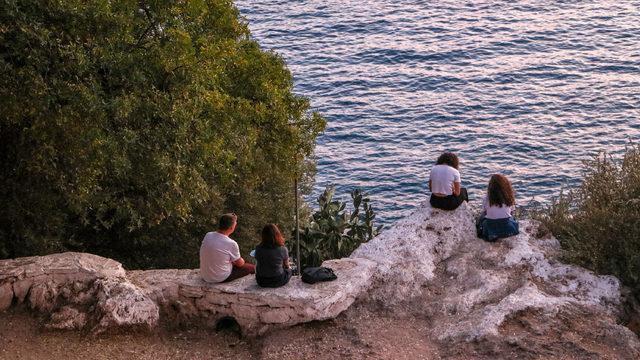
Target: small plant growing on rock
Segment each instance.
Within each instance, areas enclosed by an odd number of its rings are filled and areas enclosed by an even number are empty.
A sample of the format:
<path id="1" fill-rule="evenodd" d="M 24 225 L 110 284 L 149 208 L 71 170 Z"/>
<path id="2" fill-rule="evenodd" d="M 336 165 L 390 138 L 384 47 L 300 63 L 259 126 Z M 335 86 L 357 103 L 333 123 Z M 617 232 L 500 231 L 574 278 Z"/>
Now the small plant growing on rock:
<path id="1" fill-rule="evenodd" d="M 382 228 L 382 225 L 376 227 L 374 223 L 375 214 L 368 197 L 359 189 L 355 189 L 350 193 L 354 210 L 348 212 L 346 203 L 338 200 L 334 200 L 335 186 L 328 186 L 318 199 L 319 209 L 310 216 L 307 224 L 300 229 L 301 263 L 303 268 L 310 266 L 319 266 L 324 260 L 349 256 L 361 243 L 368 241 L 377 235 Z"/>

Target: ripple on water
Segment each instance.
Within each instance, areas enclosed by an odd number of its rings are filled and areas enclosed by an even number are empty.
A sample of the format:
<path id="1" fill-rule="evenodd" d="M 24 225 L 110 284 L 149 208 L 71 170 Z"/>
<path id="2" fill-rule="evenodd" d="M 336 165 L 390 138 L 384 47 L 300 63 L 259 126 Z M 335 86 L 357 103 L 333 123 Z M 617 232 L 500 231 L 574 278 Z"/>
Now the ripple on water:
<path id="1" fill-rule="evenodd" d="M 301 2 L 265 0 L 240 0 L 236 4 L 247 19 L 253 35 L 264 48 L 275 50 L 285 58 L 294 76 L 295 92 L 310 98 L 314 109 L 320 111 L 329 120 L 326 132 L 317 140 L 318 171 L 313 199 L 327 184 L 336 184 L 341 195 L 357 186 L 369 191 L 382 221 L 389 224 L 426 198 L 428 171 L 440 152 L 447 150 L 460 153 L 463 182 L 475 198 L 482 196 L 489 176 L 500 171 L 512 179 L 521 203 L 533 198 L 542 202 L 557 194 L 562 187 L 579 184 L 582 161 L 603 150 L 619 155 L 629 140 L 640 140 L 640 14 L 637 2 L 504 2 L 482 1 L 463 3 L 451 2 L 322 0 Z"/>

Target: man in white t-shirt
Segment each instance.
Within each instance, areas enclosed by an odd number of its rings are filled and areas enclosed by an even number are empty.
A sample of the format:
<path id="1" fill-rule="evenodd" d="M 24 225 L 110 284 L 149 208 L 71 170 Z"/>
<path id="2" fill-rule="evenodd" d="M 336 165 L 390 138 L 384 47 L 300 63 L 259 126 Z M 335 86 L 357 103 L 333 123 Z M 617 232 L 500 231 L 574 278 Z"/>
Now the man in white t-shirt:
<path id="1" fill-rule="evenodd" d="M 247 275 L 255 273 L 255 265 L 246 263 L 240 254 L 238 244 L 228 236 L 235 231 L 237 223 L 237 216 L 232 213 L 230 214 L 223 214 L 220 218 L 217 232 L 210 232 L 205 235 L 200 250 L 200 274 L 205 281 L 215 283 L 228 282 Z"/>

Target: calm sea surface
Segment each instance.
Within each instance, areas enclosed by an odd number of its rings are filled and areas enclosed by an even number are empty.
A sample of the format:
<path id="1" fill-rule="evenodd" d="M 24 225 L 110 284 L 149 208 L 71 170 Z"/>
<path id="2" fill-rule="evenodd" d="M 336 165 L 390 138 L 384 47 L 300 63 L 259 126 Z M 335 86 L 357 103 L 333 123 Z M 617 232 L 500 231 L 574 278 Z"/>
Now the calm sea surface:
<path id="1" fill-rule="evenodd" d="M 428 171 L 439 154 L 447 149 L 460 155 L 463 184 L 476 199 L 482 195 L 490 174 L 500 172 L 511 177 L 521 204 L 530 200 L 547 201 L 564 186 L 576 185 L 581 178 L 581 161 L 603 149 L 619 156 L 629 140 L 640 141 L 640 1 L 539 1 L 505 2 L 334 0 L 291 1 L 241 0 L 236 4 L 249 23 L 253 35 L 264 48 L 273 50 L 285 58 L 295 78 L 295 92 L 310 98 L 313 108 L 327 117 L 328 127 L 317 143 L 318 170 L 314 198 L 328 184 L 336 184 L 340 195 L 357 186 L 369 192 L 380 221 L 388 224 L 427 198 Z"/>

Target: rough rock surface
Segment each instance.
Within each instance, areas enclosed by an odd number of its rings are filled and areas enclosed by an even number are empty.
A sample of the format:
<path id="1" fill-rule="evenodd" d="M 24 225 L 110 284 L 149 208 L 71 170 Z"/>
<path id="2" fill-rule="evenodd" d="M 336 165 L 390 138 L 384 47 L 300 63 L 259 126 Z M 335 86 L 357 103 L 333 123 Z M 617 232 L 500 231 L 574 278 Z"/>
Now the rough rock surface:
<path id="1" fill-rule="evenodd" d="M 173 323 L 185 323 L 201 322 L 208 326 L 212 325 L 223 316 L 232 316 L 246 334 L 258 334 L 275 327 L 284 327 L 303 322 L 333 318 L 349 307 L 360 294 L 369 288 L 374 269 L 374 262 L 358 258 L 326 261 L 323 265 L 332 268 L 338 276 L 337 280 L 313 285 L 305 284 L 296 276 L 285 286 L 277 289 L 261 288 L 257 286 L 254 277 L 248 276 L 229 283 L 211 285 L 204 282 L 199 276 L 197 270 L 168 270 L 132 271 L 127 274 L 132 282 L 141 288 L 146 295 L 160 306 L 165 317 Z"/>
<path id="2" fill-rule="evenodd" d="M 116 328 L 126 326 L 143 326 L 150 329 L 157 325 L 159 317 L 159 310 L 157 305 L 151 300 L 143 294 L 143 291 L 127 281 L 122 281 L 115 279 L 98 279 L 94 284 L 97 299 L 96 308 L 102 315 L 100 319 L 99 324 L 95 327 L 94 332 L 100 332 L 112 328 Z"/>
<path id="3" fill-rule="evenodd" d="M 264 358 L 298 357 L 304 347 L 308 358 L 336 358 L 346 348 L 355 348 L 363 357 L 392 358 L 410 354 L 434 358 L 469 359 L 500 359 L 505 358 L 640 359 L 640 342 L 635 334 L 618 322 L 620 318 L 633 318 L 640 304 L 621 306 L 621 286 L 615 277 L 597 275 L 579 267 L 555 261 L 559 246 L 557 239 L 542 235 L 537 222 L 522 220 L 520 235 L 489 244 L 475 237 L 474 211 L 465 205 L 453 212 L 435 210 L 425 204 L 369 242 L 358 248 L 350 258 L 327 262 L 338 273 L 338 281 L 308 286 L 295 279 L 285 287 L 277 289 L 258 289 L 252 276 L 226 284 L 205 284 L 194 270 L 125 271 L 114 261 L 86 254 L 61 254 L 44 257 L 0 261 L 0 310 L 21 302 L 51 315 L 48 327 L 60 329 L 91 329 L 95 332 L 126 326 L 185 325 L 202 324 L 209 327 L 225 316 L 234 316 L 245 333 L 254 334 L 307 321 L 333 318 L 359 298 L 358 303 L 334 321 L 311 324 L 268 334 L 248 347 L 250 353 L 262 345 Z M 336 342 L 344 346 L 336 350 Z"/>
<path id="4" fill-rule="evenodd" d="M 604 333 L 593 332 L 591 341 L 616 343 L 627 350 L 630 358 L 640 357 L 640 343 L 636 335 L 627 328 L 616 323 L 620 307 L 620 282 L 613 276 L 599 276 L 579 267 L 560 263 L 553 259 L 559 248 L 559 242 L 553 237 L 538 238 L 538 223 L 531 221 L 520 221 L 520 235 L 490 243 L 475 237 L 474 212 L 465 204 L 456 211 L 450 212 L 434 209 L 427 203 L 368 243 L 364 244 L 353 253 L 353 257 L 370 259 L 379 264 L 368 300 L 372 305 L 385 307 L 391 311 L 406 312 L 428 317 L 434 325 L 430 337 L 451 348 L 468 342 L 498 344 L 508 342 L 512 346 L 526 342 L 529 337 L 549 335 L 548 342 L 556 341 L 552 337 L 554 327 L 561 328 L 567 323 L 578 323 L 597 318 Z M 526 320 L 529 327 L 515 335 L 507 333 L 514 323 Z"/>
<path id="5" fill-rule="evenodd" d="M 87 323 L 87 315 L 86 313 L 75 308 L 67 305 L 62 307 L 61 309 L 51 314 L 50 321 L 44 326 L 49 329 L 68 330 L 72 330 L 81 329 L 85 327 Z"/>
<path id="6" fill-rule="evenodd" d="M 226 284 L 208 284 L 201 279 L 197 270 L 158 270 L 125 272 L 120 263 L 94 255 L 79 253 L 65 253 L 46 256 L 0 261 L 0 311 L 7 309 L 11 304 L 25 302 L 33 309 L 49 315 L 50 320 L 45 327 L 55 329 L 78 329 L 90 326 L 93 334 L 124 327 L 134 327 L 153 328 L 164 319 L 164 324 L 200 324 L 212 326 L 223 317 L 231 316 L 236 320 L 245 334 L 259 334 L 271 328 L 285 327 L 304 322 L 333 318 L 349 307 L 361 293 L 370 287 L 376 264 L 366 259 L 344 259 L 327 261 L 324 265 L 333 268 L 339 278 L 335 281 L 310 285 L 302 283 L 298 277 L 294 277 L 286 286 L 275 289 L 258 288 L 253 275 Z"/>
<path id="7" fill-rule="evenodd" d="M 113 260 L 85 253 L 65 253 L 39 257 L 29 257 L 0 261 L 0 306 L 0 311 L 6 309 L 13 303 L 21 303 L 26 302 L 31 308 L 44 312 L 49 312 L 58 307 L 59 303 L 69 302 L 81 305 L 90 302 L 93 296 L 89 293 L 94 281 L 100 278 L 109 278 L 120 279 L 125 277 L 125 272 L 121 264 Z"/>
<path id="8" fill-rule="evenodd" d="M 111 328 L 142 325 L 152 328 L 158 321 L 158 309 L 156 305 L 144 297 L 139 290 L 129 284 L 124 270 L 121 264 L 113 260 L 90 254 L 69 252 L 38 257 L 31 257 L 0 261 L 0 304 L 3 311 L 13 303 L 25 303 L 31 308 L 51 316 L 45 327 L 55 329 L 80 329 L 91 324 L 93 333 L 99 333 Z"/>

